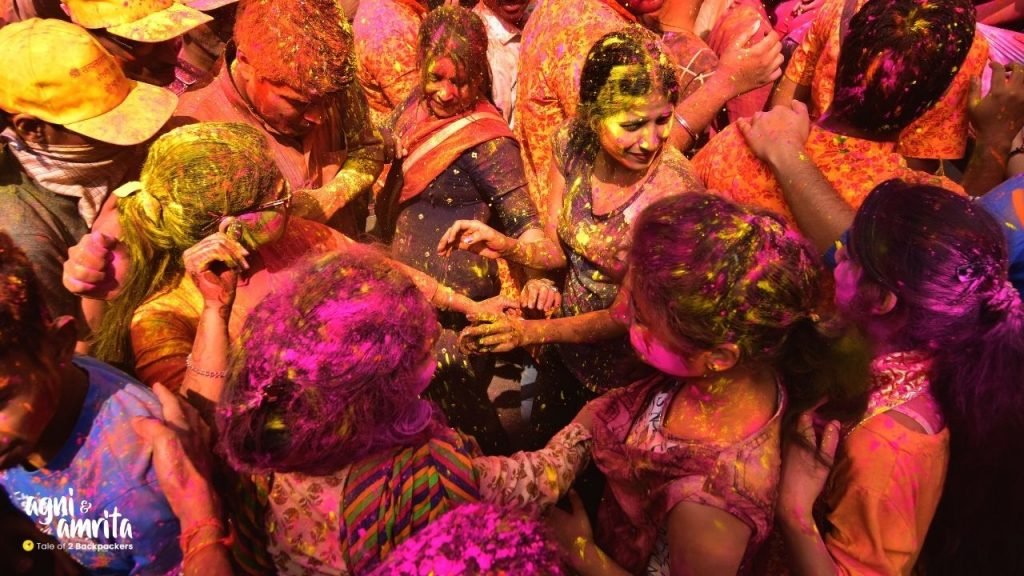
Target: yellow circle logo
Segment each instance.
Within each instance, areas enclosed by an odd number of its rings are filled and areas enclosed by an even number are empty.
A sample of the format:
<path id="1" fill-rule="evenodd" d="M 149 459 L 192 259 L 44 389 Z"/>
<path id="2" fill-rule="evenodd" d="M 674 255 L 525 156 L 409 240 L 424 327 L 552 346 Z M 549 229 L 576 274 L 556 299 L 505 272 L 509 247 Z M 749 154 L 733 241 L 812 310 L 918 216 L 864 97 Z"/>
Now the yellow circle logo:
<path id="1" fill-rule="evenodd" d="M 22 546 L 25 551 L 30 552 L 34 549 L 34 542 L 30 540 L 24 540 Z"/>

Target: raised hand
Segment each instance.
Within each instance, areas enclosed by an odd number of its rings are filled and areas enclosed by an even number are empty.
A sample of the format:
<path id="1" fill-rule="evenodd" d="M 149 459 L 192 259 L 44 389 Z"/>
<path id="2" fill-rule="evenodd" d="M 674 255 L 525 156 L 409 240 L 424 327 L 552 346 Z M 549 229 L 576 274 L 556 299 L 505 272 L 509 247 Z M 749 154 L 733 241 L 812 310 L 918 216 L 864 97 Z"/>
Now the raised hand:
<path id="1" fill-rule="evenodd" d="M 748 45 L 762 27 L 762 22 L 758 20 L 747 29 L 736 33 L 733 38 L 719 55 L 719 65 L 715 72 L 716 75 L 723 75 L 728 79 L 735 95 L 740 95 L 777 80 L 782 74 L 781 67 L 783 63 L 782 46 L 777 33 L 769 31 L 761 38 L 752 44 Z"/>
<path id="2" fill-rule="evenodd" d="M 183 257 L 186 271 L 202 294 L 205 303 L 229 311 L 234 301 L 239 271 L 248 270 L 249 266 L 245 258 L 250 253 L 239 241 L 240 233 L 239 224 L 232 218 L 225 218 L 217 232 L 208 236 L 184 252 Z"/>
<path id="3" fill-rule="evenodd" d="M 994 60 L 990 64 L 992 71 L 990 91 L 982 98 L 981 93 L 980 79 L 976 78 L 972 80 L 968 97 L 968 111 L 971 123 L 977 131 L 980 138 L 1010 142 L 1024 126 L 1024 64 L 1014 62 L 1008 69 Z"/>
<path id="4" fill-rule="evenodd" d="M 840 436 L 840 425 L 838 421 L 829 421 L 819 435 L 814 428 L 814 408 L 801 414 L 797 424 L 797 437 L 786 444 L 784 451 L 781 476 L 778 514 L 786 521 L 800 526 L 813 524 L 812 510 L 815 502 L 822 492 L 832 468 Z"/>
<path id="5" fill-rule="evenodd" d="M 189 528 L 209 520 L 219 518 L 220 510 L 215 493 L 211 486 L 210 432 L 196 411 L 179 397 L 158 383 L 153 388 L 162 406 L 163 421 L 151 418 L 136 417 L 132 421 L 132 427 L 143 439 L 150 443 L 153 452 L 152 461 L 157 480 L 173 511 L 181 522 L 183 532 Z"/>
<path id="6" fill-rule="evenodd" d="M 759 112 L 750 118 L 743 118 L 737 121 L 737 126 L 751 150 L 760 160 L 771 163 L 773 153 L 798 153 L 802 151 L 810 131 L 810 121 L 806 105 L 798 100 L 794 100 L 787 104 L 779 105 L 768 112 Z"/>
<path id="7" fill-rule="evenodd" d="M 119 252 L 120 245 L 115 237 L 96 231 L 84 235 L 77 244 L 69 249 L 68 257 L 63 266 L 63 284 L 72 294 L 101 299 L 109 299 L 114 297 L 120 288 L 117 278 L 115 260 L 125 261 L 125 256 Z"/>

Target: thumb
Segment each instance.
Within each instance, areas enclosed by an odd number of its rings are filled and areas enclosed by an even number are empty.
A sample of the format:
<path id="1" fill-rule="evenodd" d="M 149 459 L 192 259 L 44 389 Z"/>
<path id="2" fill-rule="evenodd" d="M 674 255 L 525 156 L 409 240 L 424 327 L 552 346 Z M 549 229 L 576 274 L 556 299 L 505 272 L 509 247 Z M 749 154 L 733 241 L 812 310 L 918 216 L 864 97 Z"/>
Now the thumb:
<path id="1" fill-rule="evenodd" d="M 809 113 L 808 108 L 806 104 L 799 100 L 795 99 L 791 101 L 790 108 L 802 118 L 809 118 Z"/>
<path id="2" fill-rule="evenodd" d="M 748 42 L 760 28 L 761 24 L 760 20 L 756 20 L 752 26 L 736 35 L 731 45 L 733 48 L 740 49 L 746 46 Z"/>
<path id="3" fill-rule="evenodd" d="M 840 423 L 835 420 L 831 420 L 826 426 L 823 432 L 819 450 L 823 458 L 829 462 L 833 462 L 838 445 L 840 433 Z"/>
<path id="4" fill-rule="evenodd" d="M 743 137 L 749 142 L 751 136 L 752 124 L 748 118 L 741 118 L 736 121 L 737 128 Z"/>
<path id="5" fill-rule="evenodd" d="M 154 418 L 137 416 L 130 419 L 130 424 L 137 435 L 152 445 L 156 443 L 164 428 L 163 423 Z"/>
<path id="6" fill-rule="evenodd" d="M 94 234 L 96 239 L 98 240 L 98 244 L 105 248 L 111 248 L 115 247 L 118 241 L 115 237 L 109 235 L 103 232 L 95 232 Z"/>

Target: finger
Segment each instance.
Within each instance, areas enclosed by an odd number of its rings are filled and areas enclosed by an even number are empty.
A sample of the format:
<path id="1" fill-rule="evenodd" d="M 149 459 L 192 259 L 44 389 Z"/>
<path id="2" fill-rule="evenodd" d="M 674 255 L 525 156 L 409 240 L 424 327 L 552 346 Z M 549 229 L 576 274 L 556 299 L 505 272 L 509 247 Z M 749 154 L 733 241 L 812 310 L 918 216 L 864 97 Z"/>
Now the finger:
<path id="1" fill-rule="evenodd" d="M 799 416 L 797 424 L 797 432 L 807 440 L 812 446 L 817 445 L 817 440 L 813 425 L 813 410 L 809 410 L 804 412 Z"/>
<path id="2" fill-rule="evenodd" d="M 131 425 L 136 434 L 144 440 L 150 445 L 153 455 L 154 461 L 158 460 L 161 454 L 167 454 L 170 443 L 174 440 L 175 433 L 162 422 L 154 418 L 135 416 L 130 421 Z"/>
<path id="3" fill-rule="evenodd" d="M 446 256 L 450 253 L 450 247 L 454 239 L 454 226 L 452 226 L 443 234 L 438 243 L 436 250 L 439 255 Z"/>
<path id="4" fill-rule="evenodd" d="M 236 254 L 240 259 L 250 254 L 249 250 L 237 239 L 233 237 L 234 231 L 227 232 L 217 232 L 205 238 L 192 247 L 199 251 L 213 247 L 218 247 L 229 250 Z M 238 221 L 228 224 L 228 227 L 235 226 L 242 226 Z"/>
<path id="5" fill-rule="evenodd" d="M 981 79 L 978 77 L 972 77 L 969 84 L 967 100 L 969 108 L 974 108 L 981 102 Z"/>
<path id="6" fill-rule="evenodd" d="M 99 241 L 91 239 L 79 245 L 69 248 L 69 258 L 73 260 L 78 264 L 94 269 L 101 269 L 106 265 L 107 259 L 110 253 L 110 249 Z"/>
<path id="7" fill-rule="evenodd" d="M 823 461 L 830 463 L 834 462 L 834 457 L 838 446 L 840 434 L 840 423 L 835 420 L 831 420 L 826 426 L 824 430 L 819 448 L 819 454 Z"/>
<path id="8" fill-rule="evenodd" d="M 183 430 L 189 430 L 188 421 L 183 411 L 178 395 L 172 392 L 160 383 L 158 382 L 153 384 L 153 390 L 161 404 L 163 417 L 166 422 Z"/>
<path id="9" fill-rule="evenodd" d="M 994 61 L 990 61 L 990 67 L 992 71 L 990 82 L 990 93 L 1003 89 L 1006 82 L 1006 69 L 1001 63 Z"/>
<path id="10" fill-rule="evenodd" d="M 742 49 L 760 28 L 761 24 L 760 20 L 757 20 L 750 28 L 737 34 L 732 44 L 732 48 Z M 760 40 L 763 42 L 764 39 Z"/>
<path id="11" fill-rule="evenodd" d="M 118 239 L 103 232 L 93 232 L 88 235 L 93 239 L 98 242 L 100 246 L 106 249 L 111 249 L 115 248 L 118 242 Z"/>
<path id="12" fill-rule="evenodd" d="M 505 296 L 499 296 L 498 302 L 502 311 L 511 310 L 518 308 L 518 302 Z"/>
<path id="13" fill-rule="evenodd" d="M 1010 75 L 1009 82 L 1014 85 L 1018 86 L 1024 83 L 1024 63 L 1018 62 L 1013 62 L 1010 66 Z"/>
<path id="14" fill-rule="evenodd" d="M 461 333 L 463 337 L 477 339 L 502 332 L 503 330 L 495 324 L 478 324 L 464 328 Z"/>
<path id="15" fill-rule="evenodd" d="M 250 255 L 250 252 L 240 241 L 229 234 L 223 234 L 221 238 L 220 238 L 222 245 L 233 251 L 239 258 L 244 260 L 246 256 Z"/>
<path id="16" fill-rule="evenodd" d="M 554 308 L 556 300 L 557 300 L 559 293 L 557 290 L 552 289 L 547 292 L 544 304 L 542 309 L 546 312 Z"/>
<path id="17" fill-rule="evenodd" d="M 494 335 L 478 339 L 477 341 L 479 346 L 490 352 L 503 352 L 511 350 L 513 347 L 509 339 L 508 335 Z"/>
<path id="18" fill-rule="evenodd" d="M 230 268 L 239 268 L 243 264 L 229 252 L 218 250 L 216 251 L 208 250 L 192 254 L 185 264 L 185 268 L 193 277 L 198 276 L 209 270 L 214 263 L 220 263 Z"/>
<path id="19" fill-rule="evenodd" d="M 463 220 L 457 220 L 449 227 L 442 239 L 447 247 L 455 246 L 460 235 L 467 230 L 467 221 Z"/>
<path id="20" fill-rule="evenodd" d="M 101 282 L 105 279 L 106 275 L 104 271 L 89 267 L 84 266 L 76 262 L 77 263 L 69 263 L 68 271 L 72 280 L 82 283 L 90 283 L 95 284 Z"/>
<path id="21" fill-rule="evenodd" d="M 249 267 L 246 257 L 250 253 L 240 243 L 234 240 L 229 237 L 225 237 L 222 242 L 217 245 L 219 249 L 219 254 L 229 254 L 236 264 L 233 267 L 238 269 L 247 270 Z"/>
<path id="22" fill-rule="evenodd" d="M 736 121 L 737 127 L 743 137 L 749 142 L 752 137 L 752 126 L 750 120 L 746 118 L 741 118 Z"/>
<path id="23" fill-rule="evenodd" d="M 773 31 L 771 31 L 747 49 L 752 56 L 767 56 L 774 50 L 779 50 L 781 45 L 778 35 Z M 760 27 L 761 23 L 759 19 L 756 23 L 756 27 Z M 752 32 L 748 39 L 753 36 Z M 757 33 L 755 28 L 754 33 Z"/>
<path id="24" fill-rule="evenodd" d="M 550 304 L 553 292 L 550 290 L 540 290 L 538 297 L 538 310 L 545 311 L 545 312 L 550 308 Z"/>
<path id="25" fill-rule="evenodd" d="M 803 102 L 795 99 L 791 101 L 790 106 L 791 110 L 798 114 L 802 118 L 809 118 L 809 113 L 807 105 Z"/>
<path id="26" fill-rule="evenodd" d="M 503 315 L 496 313 L 487 311 L 483 311 L 475 315 L 475 325 L 477 326 L 490 325 L 497 322 L 503 318 Z"/>
<path id="27" fill-rule="evenodd" d="M 154 418 L 135 416 L 130 421 L 132 426 L 141 438 L 152 444 L 154 439 L 161 433 L 161 429 L 166 427 L 160 421 Z"/>
<path id="28" fill-rule="evenodd" d="M 527 284 L 522 290 L 519 296 L 519 307 L 522 309 L 529 309 L 529 287 Z"/>
<path id="29" fill-rule="evenodd" d="M 540 298 L 540 294 L 541 290 L 535 286 L 530 290 L 529 308 L 535 309 L 539 309 L 538 304 Z"/>
<path id="30" fill-rule="evenodd" d="M 238 269 L 248 269 L 248 264 L 244 256 L 235 247 L 228 244 L 211 244 L 199 248 L 186 259 L 186 267 L 191 273 L 198 274 L 209 269 L 214 262 L 220 262 L 231 268 Z"/>
<path id="31" fill-rule="evenodd" d="M 242 232 L 241 225 L 236 217 L 228 217 L 222 218 L 218 225 L 218 233 L 222 234 L 236 241 L 240 240 Z"/>

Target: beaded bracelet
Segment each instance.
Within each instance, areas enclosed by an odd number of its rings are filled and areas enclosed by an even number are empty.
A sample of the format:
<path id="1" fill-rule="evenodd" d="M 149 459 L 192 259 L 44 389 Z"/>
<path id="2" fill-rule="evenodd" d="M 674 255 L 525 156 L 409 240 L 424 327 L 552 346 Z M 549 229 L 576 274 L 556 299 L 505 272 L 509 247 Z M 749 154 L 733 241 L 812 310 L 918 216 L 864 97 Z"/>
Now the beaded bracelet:
<path id="1" fill-rule="evenodd" d="M 186 358 L 186 368 L 196 374 L 204 377 L 222 379 L 227 377 L 227 370 L 205 370 L 195 366 L 192 361 L 192 355 L 190 352 Z"/>
<path id="2" fill-rule="evenodd" d="M 692 142 L 697 142 L 698 136 L 686 120 L 677 111 L 674 115 L 677 122 L 686 132 L 689 136 Z"/>

